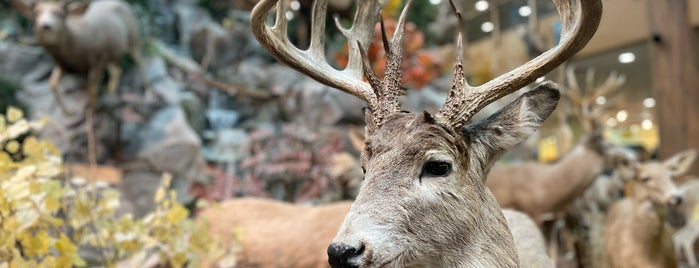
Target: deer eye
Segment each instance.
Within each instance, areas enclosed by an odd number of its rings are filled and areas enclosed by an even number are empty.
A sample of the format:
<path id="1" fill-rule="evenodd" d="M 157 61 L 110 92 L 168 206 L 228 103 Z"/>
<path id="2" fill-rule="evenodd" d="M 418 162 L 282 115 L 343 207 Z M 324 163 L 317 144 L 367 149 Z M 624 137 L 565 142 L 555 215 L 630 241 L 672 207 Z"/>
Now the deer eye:
<path id="1" fill-rule="evenodd" d="M 639 179 L 641 182 L 645 182 L 649 181 L 650 177 L 649 175 L 641 175 L 639 178 Z"/>
<path id="2" fill-rule="evenodd" d="M 423 167 L 421 177 L 441 177 L 449 175 L 451 171 L 451 164 L 446 162 L 440 161 L 428 161 Z"/>

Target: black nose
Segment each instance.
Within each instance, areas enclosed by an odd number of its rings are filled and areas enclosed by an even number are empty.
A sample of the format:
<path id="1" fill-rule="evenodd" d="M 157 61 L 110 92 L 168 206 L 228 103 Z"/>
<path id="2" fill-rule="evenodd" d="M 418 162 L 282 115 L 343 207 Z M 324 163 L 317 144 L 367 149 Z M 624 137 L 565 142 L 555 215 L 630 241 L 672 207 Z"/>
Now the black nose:
<path id="1" fill-rule="evenodd" d="M 333 243 L 328 246 L 327 252 L 328 256 L 328 262 L 332 268 L 355 268 L 359 265 L 350 263 L 350 260 L 356 257 L 361 256 L 364 252 L 364 246 L 362 245 L 358 248 L 338 243 Z"/>
<path id="2" fill-rule="evenodd" d="M 45 24 L 41 26 L 42 28 L 42 29 L 46 31 L 51 30 L 51 26 L 47 24 Z"/>
<path id="3" fill-rule="evenodd" d="M 677 206 L 681 204 L 683 199 L 681 196 L 672 196 L 670 200 L 670 205 L 675 206 Z"/>

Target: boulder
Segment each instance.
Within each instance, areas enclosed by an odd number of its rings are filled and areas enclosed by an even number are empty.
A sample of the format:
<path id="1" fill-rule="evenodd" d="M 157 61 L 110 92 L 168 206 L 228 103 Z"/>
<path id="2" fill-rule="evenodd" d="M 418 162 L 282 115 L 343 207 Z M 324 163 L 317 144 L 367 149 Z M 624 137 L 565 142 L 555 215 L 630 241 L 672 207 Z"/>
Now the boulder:
<path id="1" fill-rule="evenodd" d="M 188 193 L 190 186 L 195 182 L 206 183 L 208 179 L 205 173 L 205 164 L 201 152 L 201 142 L 199 138 L 189 125 L 182 109 L 178 106 L 167 106 L 156 113 L 143 124 L 137 127 L 133 126 L 129 127 L 128 133 L 122 133 L 126 153 L 132 161 L 124 165 L 124 177 L 121 187 L 127 200 L 132 201 L 136 214 L 143 215 L 154 207 L 153 196 L 163 173 L 168 173 L 172 175 L 172 186 L 176 191 L 178 196 L 177 201 L 183 204 L 191 202 L 193 198 Z"/>

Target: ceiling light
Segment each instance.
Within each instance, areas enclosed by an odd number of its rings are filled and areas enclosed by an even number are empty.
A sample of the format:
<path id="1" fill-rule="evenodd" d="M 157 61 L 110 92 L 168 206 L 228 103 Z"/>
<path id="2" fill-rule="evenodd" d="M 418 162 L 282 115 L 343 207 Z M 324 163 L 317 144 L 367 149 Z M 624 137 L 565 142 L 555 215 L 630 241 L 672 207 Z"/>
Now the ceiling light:
<path id="1" fill-rule="evenodd" d="M 645 98 L 643 101 L 643 106 L 647 108 L 653 108 L 656 104 L 656 102 L 654 98 Z"/>
<path id="2" fill-rule="evenodd" d="M 644 119 L 641 124 L 641 125 L 644 130 L 648 130 L 652 129 L 653 125 L 653 122 L 649 119 Z"/>
<path id="3" fill-rule="evenodd" d="M 487 33 L 493 31 L 494 29 L 494 24 L 491 22 L 485 22 L 481 25 L 481 29 L 482 31 Z"/>
<path id="4" fill-rule="evenodd" d="M 518 11 L 519 15 L 523 17 L 527 17 L 532 14 L 532 9 L 528 6 L 523 6 L 518 9 Z"/>
<path id="5" fill-rule="evenodd" d="M 291 11 L 286 11 L 285 16 L 287 20 L 292 20 L 294 17 L 294 13 Z"/>
<path id="6" fill-rule="evenodd" d="M 433 5 L 437 5 L 441 3 L 441 0 L 430 0 L 429 2 Z"/>
<path id="7" fill-rule="evenodd" d="M 489 8 L 489 4 L 488 2 L 484 0 L 480 0 L 475 3 L 475 9 L 478 11 L 484 11 L 488 9 Z"/>
<path id="8" fill-rule="evenodd" d="M 628 118 L 628 112 L 624 110 L 617 111 L 616 118 L 618 122 L 625 122 Z"/>
<path id="9" fill-rule="evenodd" d="M 599 105 L 603 105 L 605 104 L 607 100 L 606 101 L 606 97 L 602 96 L 600 96 L 596 98 L 595 102 Z"/>
<path id="10" fill-rule="evenodd" d="M 296 0 L 292 1 L 291 0 L 290 7 L 291 9 L 295 11 L 298 11 L 300 8 L 300 2 Z"/>
<path id="11" fill-rule="evenodd" d="M 627 52 L 620 54 L 618 57 L 618 61 L 623 64 L 626 64 L 634 62 L 636 58 L 634 53 L 628 52 Z"/>

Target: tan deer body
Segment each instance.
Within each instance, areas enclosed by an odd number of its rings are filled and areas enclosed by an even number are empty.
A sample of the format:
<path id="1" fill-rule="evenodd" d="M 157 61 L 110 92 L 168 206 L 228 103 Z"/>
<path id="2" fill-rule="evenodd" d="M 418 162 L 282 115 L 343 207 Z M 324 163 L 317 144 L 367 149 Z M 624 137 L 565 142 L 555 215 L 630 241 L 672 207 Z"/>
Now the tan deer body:
<path id="1" fill-rule="evenodd" d="M 531 83 L 560 64 L 581 49 L 592 37 L 600 21 L 602 5 L 599 0 L 555 1 L 562 18 L 563 34 L 559 45 L 518 68 L 479 86 L 469 85 L 463 72 L 462 33 L 457 33 L 457 49 L 452 88 L 443 107 L 434 115 L 427 113 L 401 113 L 398 97 L 403 93 L 401 69 L 405 19 L 412 1 L 407 2 L 390 41 L 383 30 L 386 66 L 383 78 L 379 79 L 366 62 L 366 48 L 381 9 L 379 1 L 358 1 L 354 23 L 349 29 L 336 22 L 341 33 L 348 39 L 349 57 L 347 69 L 337 71 L 325 61 L 324 36 L 327 1 L 317 0 L 313 8 L 309 50 L 300 50 L 291 44 L 287 35 L 286 4 L 277 4 L 278 0 L 261 0 L 252 11 L 251 22 L 254 35 L 277 59 L 322 83 L 340 89 L 367 102 L 369 108 L 365 110 L 366 128 L 366 144 L 361 156 L 365 177 L 357 197 L 333 241 L 327 248 L 328 260 L 332 267 L 519 267 L 517 248 L 501 209 L 485 184 L 486 175 L 495 161 L 504 153 L 529 136 L 554 109 L 560 96 L 553 83 L 544 83 L 524 94 L 492 116 L 477 123 L 465 125 L 471 117 L 490 103 Z M 276 3 L 277 8 L 275 25 L 265 24 L 267 14 Z"/>
<path id="2" fill-rule="evenodd" d="M 606 221 L 604 233 L 606 256 L 611 268 L 632 267 L 677 267 L 674 245 L 672 239 L 672 231 L 666 223 L 666 215 L 668 206 L 678 206 L 682 201 L 682 195 L 673 182 L 672 178 L 686 172 L 697 153 L 693 151 L 687 151 L 676 155 L 662 162 L 648 162 L 637 165 L 637 176 L 633 181 L 633 196 L 625 198 L 613 204 Z"/>
<path id="3" fill-rule="evenodd" d="M 488 175 L 487 185 L 503 208 L 511 208 L 525 212 L 539 223 L 552 215 L 557 215 L 563 212 L 594 183 L 596 178 L 606 167 L 625 168 L 634 159 L 634 155 L 629 151 L 614 145 L 602 145 L 599 137 L 583 141 L 556 163 L 548 164 L 533 162 L 527 162 L 511 164 L 495 164 Z"/>
<path id="4" fill-rule="evenodd" d="M 86 3 L 72 2 L 62 3 L 45 1 L 27 4 L 19 0 L 11 0 L 20 12 L 34 20 L 35 34 L 40 45 L 50 53 L 56 64 L 51 74 L 49 84 L 62 111 L 68 114 L 68 109 L 63 103 L 57 90 L 58 84 L 63 75 L 67 73 L 73 73 L 87 76 L 86 89 L 92 102 L 98 86 L 102 81 L 103 74 L 106 69 L 110 76 L 108 88 L 111 93 L 117 88 L 122 71 L 117 62 L 125 55 L 130 53 L 142 75 L 143 83 L 147 83 L 141 60 L 139 37 L 138 19 L 128 3 L 120 0 L 99 0 Z"/>
<path id="5" fill-rule="evenodd" d="M 350 208 L 352 202 L 340 202 L 316 207 L 297 205 L 264 199 L 248 198 L 240 198 L 221 203 L 219 207 L 212 207 L 205 210 L 199 215 L 200 221 L 207 223 L 212 234 L 218 237 L 231 238 L 234 230 L 239 235 L 237 238 L 242 250 L 238 253 L 237 264 L 243 267 L 327 267 L 327 246 L 332 240 Z"/>
<path id="6" fill-rule="evenodd" d="M 594 182 L 595 177 L 602 171 L 605 163 L 603 155 L 588 148 L 584 145 L 578 145 L 558 162 L 553 164 L 546 164 L 535 162 L 527 162 L 512 164 L 496 164 L 488 175 L 487 186 L 493 193 L 502 208 L 511 208 L 525 212 L 537 221 L 542 221 L 541 216 L 549 214 L 557 214 L 563 211 Z"/>
<path id="7" fill-rule="evenodd" d="M 686 221 L 685 225 L 673 235 L 673 241 L 675 245 L 676 252 L 678 257 L 681 256 L 686 260 L 690 267 L 699 267 L 699 262 L 695 249 L 695 245 L 699 239 L 699 178 L 692 178 L 681 185 L 680 188 L 683 194 L 683 201 L 680 207 L 680 211 L 684 217 Z"/>

